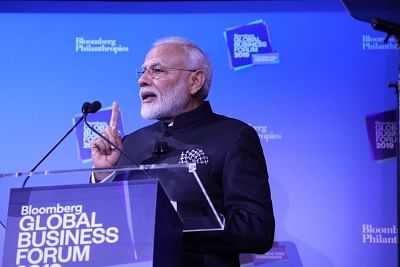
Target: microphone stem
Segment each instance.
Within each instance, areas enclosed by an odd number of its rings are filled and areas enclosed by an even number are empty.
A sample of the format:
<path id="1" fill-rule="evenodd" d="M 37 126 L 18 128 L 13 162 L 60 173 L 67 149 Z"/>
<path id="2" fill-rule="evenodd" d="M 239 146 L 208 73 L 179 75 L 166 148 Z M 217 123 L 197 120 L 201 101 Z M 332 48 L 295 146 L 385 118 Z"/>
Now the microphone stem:
<path id="1" fill-rule="evenodd" d="M 66 132 L 62 138 L 55 144 L 41 160 L 30 170 L 30 174 L 26 177 L 23 183 L 22 188 L 24 188 L 25 187 L 27 182 L 32 175 L 32 174 L 40 165 L 59 145 L 76 127 L 82 120 L 84 117 L 84 115 L 82 115 L 74 125 L 70 128 L 68 132 Z"/>

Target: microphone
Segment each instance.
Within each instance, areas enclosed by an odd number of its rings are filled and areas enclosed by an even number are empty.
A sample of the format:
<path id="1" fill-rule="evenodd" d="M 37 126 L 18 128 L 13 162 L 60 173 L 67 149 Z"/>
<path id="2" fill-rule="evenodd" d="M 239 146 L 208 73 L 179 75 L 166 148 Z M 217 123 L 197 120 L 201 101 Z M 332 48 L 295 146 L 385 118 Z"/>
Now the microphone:
<path id="1" fill-rule="evenodd" d="M 153 154 L 156 155 L 160 155 L 165 153 L 168 152 L 169 148 L 168 143 L 164 141 L 156 141 L 155 145 L 154 143 L 154 147 Z"/>
<path id="2" fill-rule="evenodd" d="M 92 103 L 86 102 L 82 104 L 82 108 L 81 109 L 83 114 L 81 116 L 77 121 L 59 140 L 47 153 L 46 155 L 42 157 L 36 165 L 30 170 L 30 174 L 26 177 L 22 185 L 23 189 L 26 185 L 29 179 L 32 175 L 33 173 L 49 155 L 61 144 L 64 140 L 79 124 L 84 118 L 85 114 L 90 113 L 94 113 L 98 111 L 101 107 L 101 103 L 99 101 L 95 101 Z"/>
<path id="3" fill-rule="evenodd" d="M 153 148 L 152 155 L 151 157 L 146 159 L 146 160 L 141 161 L 141 164 L 146 164 L 144 165 L 153 164 L 157 164 L 160 160 L 162 155 L 166 153 L 170 150 L 170 148 L 167 142 L 163 141 L 156 141 L 154 144 Z"/>
<path id="4" fill-rule="evenodd" d="M 83 103 L 82 108 L 82 113 L 85 114 L 91 113 L 95 113 L 99 110 L 101 109 L 101 103 L 99 101 L 95 101 L 91 103 L 87 102 Z"/>

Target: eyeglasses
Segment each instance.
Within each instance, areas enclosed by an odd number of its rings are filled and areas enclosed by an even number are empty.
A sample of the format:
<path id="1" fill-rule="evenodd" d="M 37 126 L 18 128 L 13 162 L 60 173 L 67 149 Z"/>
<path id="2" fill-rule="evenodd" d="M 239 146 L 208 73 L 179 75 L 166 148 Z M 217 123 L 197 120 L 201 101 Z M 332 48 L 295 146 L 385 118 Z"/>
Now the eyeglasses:
<path id="1" fill-rule="evenodd" d="M 200 70 L 186 69 L 169 67 L 153 66 L 149 67 L 151 68 L 140 68 L 136 70 L 136 74 L 137 78 L 139 78 L 146 72 L 154 79 L 159 79 L 167 75 L 168 73 L 168 71 L 181 71 L 196 72 Z"/>

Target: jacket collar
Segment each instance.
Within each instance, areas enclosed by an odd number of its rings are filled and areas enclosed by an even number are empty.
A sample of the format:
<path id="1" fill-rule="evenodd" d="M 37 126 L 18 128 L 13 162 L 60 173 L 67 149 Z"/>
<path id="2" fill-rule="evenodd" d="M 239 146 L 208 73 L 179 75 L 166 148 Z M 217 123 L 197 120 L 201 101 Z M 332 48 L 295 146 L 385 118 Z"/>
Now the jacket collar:
<path id="1" fill-rule="evenodd" d="M 200 121 L 208 116 L 213 113 L 211 106 L 209 102 L 210 101 L 203 101 L 203 103 L 197 108 L 191 111 L 181 114 L 176 117 L 172 123 L 167 123 L 159 122 L 162 124 L 163 128 L 174 129 L 183 127 L 197 122 Z"/>

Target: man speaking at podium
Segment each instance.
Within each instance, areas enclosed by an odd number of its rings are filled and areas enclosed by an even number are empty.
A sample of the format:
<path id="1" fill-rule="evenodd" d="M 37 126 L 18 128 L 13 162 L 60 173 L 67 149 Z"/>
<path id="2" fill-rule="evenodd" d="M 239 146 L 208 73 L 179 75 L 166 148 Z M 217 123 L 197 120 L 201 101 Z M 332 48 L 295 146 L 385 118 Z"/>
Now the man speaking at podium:
<path id="1" fill-rule="evenodd" d="M 141 164 L 175 163 L 194 163 L 205 166 L 208 171 L 207 176 L 201 177 L 207 191 L 213 191 L 211 200 L 216 208 L 225 218 L 225 229 L 221 231 L 190 233 L 184 233 L 181 266 L 186 267 L 204 266 L 209 267 L 228 267 L 239 266 L 239 253 L 264 253 L 270 249 L 273 243 L 275 225 L 265 160 L 258 136 L 255 130 L 247 124 L 237 120 L 213 113 L 210 103 L 206 101 L 210 88 L 212 77 L 212 68 L 206 55 L 199 47 L 189 40 L 178 37 L 169 37 L 156 42 L 147 54 L 142 67 L 138 72 L 141 103 L 141 117 L 158 120 L 155 124 L 137 130 L 121 139 L 116 129 L 119 113 L 118 102 L 113 103 L 110 125 L 103 134 L 120 149 Z M 105 168 L 130 165 L 132 161 L 121 155 L 119 151 L 100 138 L 96 138 L 91 145 L 94 168 Z M 93 173 L 92 182 L 105 182 L 114 180 L 114 176 L 101 173 Z M 159 153 L 154 153 L 155 144 L 164 144 Z"/>

